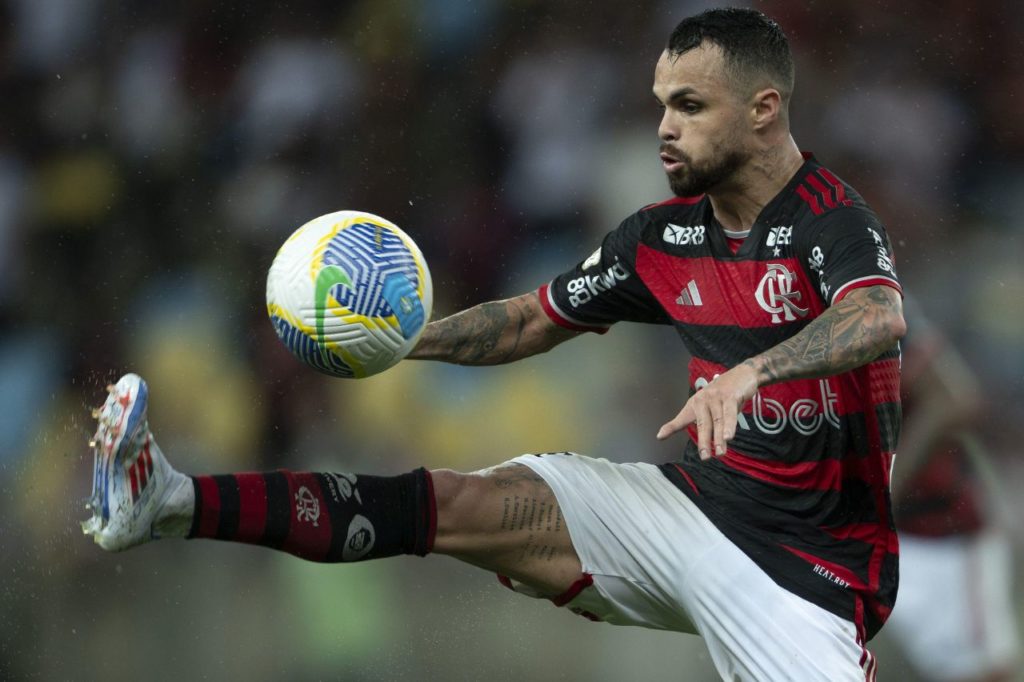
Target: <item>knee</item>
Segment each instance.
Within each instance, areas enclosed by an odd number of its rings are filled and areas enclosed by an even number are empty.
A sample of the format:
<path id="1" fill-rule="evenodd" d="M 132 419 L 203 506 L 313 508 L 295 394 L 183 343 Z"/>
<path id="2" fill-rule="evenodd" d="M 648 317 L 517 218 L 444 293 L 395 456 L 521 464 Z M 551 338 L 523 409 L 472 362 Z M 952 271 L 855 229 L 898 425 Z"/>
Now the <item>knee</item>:
<path id="1" fill-rule="evenodd" d="M 437 529 L 436 534 L 437 541 L 446 546 L 456 539 L 474 534 L 483 523 L 484 493 L 483 489 L 484 479 L 479 473 L 462 473 L 447 469 L 431 471 L 436 508 Z"/>
<path id="2" fill-rule="evenodd" d="M 435 500 L 438 512 L 453 505 L 465 492 L 468 485 L 467 479 L 470 475 L 447 469 L 439 469 L 430 471 Z"/>
<path id="3" fill-rule="evenodd" d="M 463 473 L 448 469 L 438 469 L 431 472 L 439 529 L 443 520 L 457 516 L 462 509 L 472 506 L 472 502 L 475 475 Z"/>

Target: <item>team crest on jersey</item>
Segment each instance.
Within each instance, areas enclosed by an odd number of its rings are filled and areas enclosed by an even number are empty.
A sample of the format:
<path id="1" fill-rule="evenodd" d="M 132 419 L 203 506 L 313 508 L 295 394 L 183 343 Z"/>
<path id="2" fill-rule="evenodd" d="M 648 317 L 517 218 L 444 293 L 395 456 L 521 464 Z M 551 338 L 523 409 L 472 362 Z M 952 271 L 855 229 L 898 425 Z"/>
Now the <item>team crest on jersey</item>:
<path id="1" fill-rule="evenodd" d="M 583 262 L 582 269 L 588 269 L 596 265 L 600 262 L 602 248 L 600 247 L 594 252 Z"/>
<path id="2" fill-rule="evenodd" d="M 755 292 L 755 297 L 761 308 L 772 315 L 772 324 L 779 324 L 784 321 L 791 322 L 808 314 L 810 308 L 802 308 L 796 303 L 802 299 L 802 292 L 793 288 L 796 281 L 796 275 L 783 265 L 776 263 L 769 263 L 767 272 L 761 279 Z"/>

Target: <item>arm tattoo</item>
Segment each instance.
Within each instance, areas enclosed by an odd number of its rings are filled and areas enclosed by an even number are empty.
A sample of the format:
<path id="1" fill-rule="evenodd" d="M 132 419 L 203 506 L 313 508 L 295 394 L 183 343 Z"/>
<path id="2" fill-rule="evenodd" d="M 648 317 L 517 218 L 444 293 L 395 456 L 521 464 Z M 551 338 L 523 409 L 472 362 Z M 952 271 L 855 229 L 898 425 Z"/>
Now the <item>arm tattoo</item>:
<path id="1" fill-rule="evenodd" d="M 510 306 L 503 302 L 490 302 L 440 321 L 435 331 L 438 336 L 450 339 L 451 345 L 450 356 L 459 363 L 475 364 L 492 355 L 497 347 L 510 321 Z M 516 335 L 511 349 L 505 356 L 511 355 L 520 340 L 523 323 L 522 317 L 519 316 Z"/>
<path id="2" fill-rule="evenodd" d="M 749 359 L 744 363 L 759 371 L 760 383 L 765 384 L 794 379 L 830 376 L 858 367 L 872 360 L 893 346 L 900 336 L 893 332 L 893 320 L 901 318 L 901 301 L 895 291 L 881 286 L 867 288 L 863 293 L 855 291 L 814 320 L 800 332 L 757 357 Z"/>
<path id="3" fill-rule="evenodd" d="M 576 334 L 543 320 L 538 321 L 540 305 L 534 293 L 502 301 L 487 302 L 438 321 L 428 324 L 418 344 L 409 358 L 432 359 L 467 365 L 487 365 L 502 364 L 543 352 Z"/>

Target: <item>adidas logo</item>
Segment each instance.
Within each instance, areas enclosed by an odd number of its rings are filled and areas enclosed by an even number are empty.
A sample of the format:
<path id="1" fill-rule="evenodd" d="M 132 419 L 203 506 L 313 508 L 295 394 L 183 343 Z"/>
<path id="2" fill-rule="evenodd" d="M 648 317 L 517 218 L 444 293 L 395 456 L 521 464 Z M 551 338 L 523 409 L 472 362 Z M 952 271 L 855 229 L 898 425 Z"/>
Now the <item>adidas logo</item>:
<path id="1" fill-rule="evenodd" d="M 676 304 L 683 306 L 702 306 L 703 304 L 697 285 L 696 280 L 690 280 L 688 284 L 682 289 L 680 295 L 676 300 Z"/>

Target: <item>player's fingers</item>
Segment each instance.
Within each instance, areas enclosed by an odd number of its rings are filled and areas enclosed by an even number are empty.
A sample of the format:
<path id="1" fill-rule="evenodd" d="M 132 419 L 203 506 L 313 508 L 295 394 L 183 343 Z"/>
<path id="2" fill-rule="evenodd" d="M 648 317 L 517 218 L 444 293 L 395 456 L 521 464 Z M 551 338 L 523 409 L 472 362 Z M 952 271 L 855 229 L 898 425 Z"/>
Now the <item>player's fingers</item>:
<path id="1" fill-rule="evenodd" d="M 729 446 L 729 442 L 736 433 L 736 403 L 731 400 L 726 400 L 722 405 L 722 421 L 715 425 L 715 455 L 722 457 L 726 452 Z"/>
<path id="2" fill-rule="evenodd" d="M 725 402 L 723 406 L 723 417 L 721 449 L 720 455 L 724 455 L 729 442 L 734 438 L 738 419 L 738 407 L 736 403 L 730 400 Z"/>
<path id="3" fill-rule="evenodd" d="M 683 429 L 694 421 L 694 414 L 693 409 L 689 400 L 676 417 L 661 426 L 656 436 L 660 440 L 666 439 L 675 433 Z"/>
<path id="4" fill-rule="evenodd" d="M 711 412 L 703 401 L 694 407 L 695 419 L 698 435 L 697 443 L 699 454 L 702 460 L 708 460 L 711 456 L 712 418 Z"/>
<path id="5" fill-rule="evenodd" d="M 726 451 L 726 446 L 724 430 L 725 424 L 725 413 L 723 401 L 715 400 L 709 407 L 709 412 L 711 417 L 712 443 L 715 455 L 720 456 L 724 455 Z"/>

